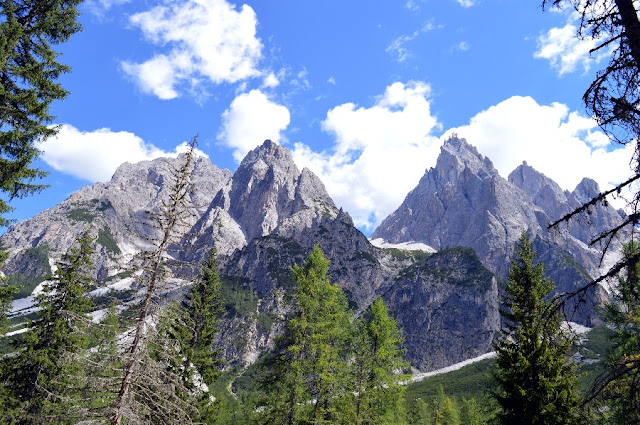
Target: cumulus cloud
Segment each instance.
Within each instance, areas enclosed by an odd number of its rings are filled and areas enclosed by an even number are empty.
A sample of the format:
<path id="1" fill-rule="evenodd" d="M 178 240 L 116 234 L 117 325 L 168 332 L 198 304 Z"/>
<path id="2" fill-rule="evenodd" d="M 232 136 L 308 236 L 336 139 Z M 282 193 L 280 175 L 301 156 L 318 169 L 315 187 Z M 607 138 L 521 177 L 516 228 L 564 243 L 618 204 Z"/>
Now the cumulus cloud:
<path id="1" fill-rule="evenodd" d="M 186 143 L 179 145 L 174 152 L 166 152 L 144 141 L 133 133 L 123 131 L 115 132 L 105 128 L 89 132 L 83 132 L 68 124 L 63 124 L 58 134 L 41 142 L 36 142 L 36 148 L 42 151 L 41 159 L 54 169 L 91 182 L 108 181 L 118 166 L 125 162 L 133 163 L 145 160 L 149 160 L 164 156 L 174 156 L 186 151 Z M 198 155 L 207 156 L 203 152 L 197 151 Z"/>
<path id="2" fill-rule="evenodd" d="M 230 106 L 222 115 L 222 128 L 217 138 L 228 147 L 232 148 L 234 157 L 237 161 L 241 161 L 247 152 L 264 142 L 265 139 L 270 139 L 275 142 L 280 142 L 282 138 L 281 132 L 287 128 L 290 122 L 290 114 L 287 108 L 271 100 L 261 90 L 254 90 L 241 94 L 234 99 Z"/>
<path id="3" fill-rule="evenodd" d="M 589 71 L 591 64 L 599 62 L 610 54 L 610 50 L 606 49 L 599 51 L 592 55 L 590 51 L 598 45 L 598 40 L 589 38 L 580 39 L 577 35 L 577 24 L 574 23 L 576 18 L 576 14 L 571 14 L 568 23 L 563 27 L 554 27 L 538 37 L 538 46 L 536 51 L 534 57 L 548 60 L 553 68 L 561 75 L 573 72 L 580 68 L 585 72 Z"/>
<path id="4" fill-rule="evenodd" d="M 479 113 L 471 119 L 469 125 L 448 130 L 447 134 L 454 132 L 478 148 L 479 152 L 490 158 L 501 175 L 505 177 L 525 160 L 530 165 L 554 180 L 564 189 L 571 190 L 585 177 L 589 177 L 597 181 L 603 190 L 627 179 L 630 174 L 629 162 L 633 153 L 633 145 L 611 150 L 606 136 L 598 130 L 597 125 L 593 120 L 575 112 L 571 112 L 567 106 L 559 103 L 548 105 L 539 105 L 533 98 L 514 96 Z"/>
<path id="5" fill-rule="evenodd" d="M 244 5 L 238 10 L 231 4 L 224 0 L 176 0 L 152 8 L 145 12 L 135 14 L 130 17 L 131 24 L 140 28 L 148 40 L 160 48 L 162 52 L 141 63 L 122 62 L 122 69 L 136 81 L 144 92 L 152 94 L 162 99 L 172 99 L 178 97 L 181 91 L 185 89 L 193 91 L 207 82 L 218 84 L 226 82 L 232 83 L 260 75 L 257 65 L 262 53 L 262 43 L 256 36 L 257 19 L 254 10 L 249 5 Z"/>
<path id="6" fill-rule="evenodd" d="M 356 225 L 370 230 L 398 206 L 424 173 L 426 164 L 434 163 L 439 151 L 440 142 L 431 132 L 440 126 L 431 112 L 428 98 L 430 90 L 429 86 L 420 82 L 403 83 L 397 82 L 386 88 L 385 93 L 370 107 L 359 107 L 352 103 L 342 104 L 328 111 L 326 118 L 322 123 L 323 130 L 335 136 L 335 146 L 329 151 L 318 153 L 302 143 L 295 143 L 292 155 L 298 166 L 309 168 L 321 178 L 334 200 L 352 215 Z"/>
<path id="7" fill-rule="evenodd" d="M 385 93 L 377 99 L 373 106 L 363 107 L 350 103 L 339 105 L 329 111 L 322 125 L 324 131 L 333 135 L 335 140 L 332 148 L 318 153 L 302 143 L 295 143 L 292 154 L 299 167 L 308 167 L 321 178 L 336 203 L 351 214 L 357 226 L 366 231 L 371 231 L 389 214 L 399 206 L 409 191 L 415 187 L 426 170 L 435 165 L 443 142 L 454 131 L 491 159 L 499 173 L 506 178 L 524 159 L 532 166 L 557 182 L 563 189 L 572 190 L 585 177 L 594 178 L 602 188 L 607 188 L 626 179 L 630 172 L 629 162 L 633 153 L 633 146 L 613 150 L 606 136 L 599 131 L 595 122 L 561 104 L 541 105 L 531 98 L 514 96 L 474 116 L 468 125 L 447 130 L 440 137 L 441 128 L 430 107 L 428 85 L 419 81 L 405 84 L 397 82 L 386 88 Z"/>

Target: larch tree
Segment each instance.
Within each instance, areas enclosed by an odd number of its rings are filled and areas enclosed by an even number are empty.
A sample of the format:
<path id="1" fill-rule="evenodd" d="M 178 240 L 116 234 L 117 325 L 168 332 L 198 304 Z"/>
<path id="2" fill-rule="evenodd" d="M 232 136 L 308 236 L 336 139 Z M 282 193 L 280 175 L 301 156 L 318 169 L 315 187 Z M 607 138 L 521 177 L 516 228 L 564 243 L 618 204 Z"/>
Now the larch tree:
<path id="1" fill-rule="evenodd" d="M 296 315 L 289 320 L 275 369 L 274 377 L 270 382 L 268 397 L 259 409 L 261 413 L 258 422 L 266 424 L 334 424 L 345 423 L 345 405 L 351 390 L 348 361 L 352 325 L 346 297 L 341 288 L 331 283 L 328 276 L 329 263 L 319 246 L 315 246 L 304 265 L 293 266 L 293 275 L 297 283 L 295 291 Z"/>
<path id="2" fill-rule="evenodd" d="M 597 73 L 596 77 L 584 93 L 583 99 L 587 112 L 594 118 L 610 140 L 622 144 L 631 144 L 635 147 L 633 157 L 629 159 L 631 166 L 629 179 L 603 192 L 549 225 L 549 229 L 555 228 L 579 215 L 589 214 L 592 207 L 599 204 L 608 205 L 607 197 L 620 195 L 626 191 L 630 193 L 631 199 L 626 199 L 629 210 L 622 224 L 607 229 L 590 241 L 590 245 L 600 244 L 605 255 L 613 241 L 634 233 L 640 220 L 640 192 L 636 183 L 640 178 L 640 20 L 638 16 L 638 3 L 634 0 L 542 0 L 543 8 L 553 7 L 562 8 L 569 6 L 574 8 L 581 18 L 577 38 L 595 40 L 597 44 L 589 53 L 610 51 L 608 65 Z M 566 294 L 565 298 L 578 295 L 601 282 L 615 277 L 623 270 L 628 262 L 640 259 L 640 252 L 632 258 L 624 258 L 602 275 L 576 291 Z"/>
<path id="3" fill-rule="evenodd" d="M 405 387 L 400 383 L 408 377 L 401 372 L 408 367 L 408 363 L 404 361 L 401 346 L 403 339 L 396 322 L 389 314 L 383 299 L 379 296 L 371 305 L 362 319 L 356 323 L 356 332 L 351 363 L 352 369 L 355 425 L 365 424 L 369 425 L 378 424 L 399 424 L 405 422 L 404 411 L 404 393 Z"/>
<path id="4" fill-rule="evenodd" d="M 34 144 L 56 134 L 58 128 L 50 125 L 55 118 L 49 113 L 51 102 L 65 98 L 68 94 L 57 81 L 61 74 L 69 72 L 70 68 L 57 61 L 59 54 L 52 47 L 68 40 L 70 36 L 80 30 L 77 7 L 82 0 L 0 0 L 0 171 L 0 191 L 7 197 L 0 200 L 0 226 L 6 226 L 10 222 L 3 216 L 12 210 L 8 202 L 14 198 L 20 198 L 40 191 L 44 186 L 33 182 L 46 174 L 32 165 L 39 153 Z"/>
<path id="5" fill-rule="evenodd" d="M 500 387 L 494 395 L 499 405 L 498 420 L 504 424 L 554 425 L 580 423 L 574 366 L 568 362 L 568 353 L 572 340 L 560 329 L 561 317 L 554 304 L 547 299 L 553 288 L 553 282 L 543 277 L 543 264 L 534 264 L 534 251 L 524 232 L 516 244 L 500 311 L 504 321 L 501 332 L 494 344 L 497 354 L 495 378 Z"/>

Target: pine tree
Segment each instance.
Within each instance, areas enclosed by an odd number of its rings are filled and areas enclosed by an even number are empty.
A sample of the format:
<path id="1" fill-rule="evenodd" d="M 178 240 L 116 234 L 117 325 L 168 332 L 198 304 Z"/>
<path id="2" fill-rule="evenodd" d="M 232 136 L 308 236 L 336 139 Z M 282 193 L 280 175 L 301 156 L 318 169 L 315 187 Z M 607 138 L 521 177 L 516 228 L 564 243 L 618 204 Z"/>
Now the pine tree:
<path id="1" fill-rule="evenodd" d="M 405 387 L 401 385 L 401 381 L 407 377 L 400 373 L 409 365 L 403 359 L 403 354 L 401 347 L 403 339 L 394 319 L 390 317 L 386 306 L 382 298 L 378 297 L 371 305 L 363 320 L 359 320 L 356 325 L 356 336 L 354 340 L 354 355 L 351 362 L 354 385 L 354 396 L 355 424 L 398 424 L 404 422 L 404 393 Z"/>
<path id="2" fill-rule="evenodd" d="M 297 309 L 295 316 L 287 324 L 287 329 L 276 364 L 276 371 L 268 389 L 270 395 L 259 409 L 263 412 L 258 422 L 268 424 L 335 424 L 344 422 L 344 406 L 350 390 L 348 379 L 348 349 L 352 330 L 352 326 L 346 298 L 341 288 L 330 283 L 328 276 L 329 262 L 319 247 L 315 245 L 304 266 L 293 266 L 293 275 L 297 283 L 295 294 Z"/>
<path id="3" fill-rule="evenodd" d="M 580 422 L 577 412 L 578 402 L 575 387 L 574 367 L 568 361 L 568 351 L 572 341 L 560 330 L 561 318 L 554 305 L 547 299 L 553 288 L 553 282 L 543 277 L 543 264 L 534 264 L 534 252 L 524 232 L 516 246 L 502 302 L 501 314 L 505 322 L 500 337 L 493 343 L 497 353 L 497 368 L 495 377 L 501 389 L 494 394 L 501 409 L 498 414 L 499 421 L 504 424 L 552 425 L 557 424 L 575 424 Z"/>
<path id="4" fill-rule="evenodd" d="M 78 368 L 71 360 L 86 344 L 88 334 L 86 330 L 90 321 L 87 314 L 94 305 L 86 293 L 93 283 L 93 266 L 90 257 L 95 249 L 88 230 L 76 240 L 79 247 L 72 247 L 58 265 L 56 272 L 37 297 L 38 319 L 17 343 L 15 355 L 3 358 L 2 371 L 2 382 L 6 385 L 10 385 L 10 394 L 2 414 L 8 422 L 14 421 L 27 424 L 51 422 L 53 416 L 58 423 L 75 423 L 77 419 L 72 417 L 73 403 L 72 384 L 76 382 Z"/>
<path id="5" fill-rule="evenodd" d="M 44 188 L 32 181 L 45 175 L 41 170 L 32 167 L 32 162 L 39 154 L 33 143 L 56 134 L 58 128 L 50 126 L 54 119 L 49 112 L 50 105 L 53 101 L 66 98 L 67 92 L 56 81 L 60 75 L 70 71 L 69 67 L 57 62 L 58 53 L 53 50 L 52 46 L 67 41 L 70 36 L 81 29 L 77 21 L 78 14 L 77 7 L 82 0 L 42 0 L 38 1 L 2 0 L 0 6 L 0 168 L 0 191 L 9 196 L 7 200 L 0 199 L 0 227 L 5 226 L 10 222 L 2 216 L 13 209 L 7 204 L 10 199 L 27 196 Z"/>

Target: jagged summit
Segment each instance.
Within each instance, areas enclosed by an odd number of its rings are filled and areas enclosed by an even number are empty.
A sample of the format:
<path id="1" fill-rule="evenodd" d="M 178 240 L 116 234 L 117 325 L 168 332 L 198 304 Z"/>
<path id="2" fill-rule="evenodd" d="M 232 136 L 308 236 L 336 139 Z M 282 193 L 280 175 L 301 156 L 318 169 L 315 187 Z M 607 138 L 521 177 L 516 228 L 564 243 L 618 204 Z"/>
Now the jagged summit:
<path id="1" fill-rule="evenodd" d="M 192 234 L 197 236 L 201 244 L 213 238 L 221 252 L 228 254 L 244 246 L 253 239 L 276 232 L 285 236 L 290 236 L 318 221 L 324 215 L 335 217 L 338 211 L 319 178 L 306 168 L 301 173 L 295 164 L 288 149 L 267 139 L 263 144 L 248 153 L 229 182 L 220 190 L 194 228 Z"/>
<path id="2" fill-rule="evenodd" d="M 427 171 L 418 184 L 407 196 L 401 206 L 380 224 L 371 237 L 394 243 L 418 241 L 438 249 L 450 246 L 469 246 L 474 248 L 486 266 L 495 271 L 503 271 L 506 266 L 506 257 L 523 229 L 529 229 L 536 235 L 541 229 L 536 215 L 543 213 L 531 203 L 526 194 L 502 178 L 489 159 L 480 155 L 476 149 L 465 141 L 454 136 L 444 143 L 435 167 Z"/>

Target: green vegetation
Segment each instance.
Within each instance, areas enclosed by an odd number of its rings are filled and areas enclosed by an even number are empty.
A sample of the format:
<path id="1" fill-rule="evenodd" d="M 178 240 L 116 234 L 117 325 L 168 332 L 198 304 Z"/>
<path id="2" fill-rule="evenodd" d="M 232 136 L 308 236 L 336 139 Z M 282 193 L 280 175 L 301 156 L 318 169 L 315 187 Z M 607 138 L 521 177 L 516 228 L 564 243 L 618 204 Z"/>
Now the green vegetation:
<path id="1" fill-rule="evenodd" d="M 95 212 L 83 207 L 79 207 L 66 212 L 66 216 L 72 220 L 78 222 L 84 222 L 91 223 L 98 216 Z"/>
<path id="2" fill-rule="evenodd" d="M 121 252 L 109 229 L 105 228 L 98 231 L 98 237 L 96 241 L 100 245 L 104 246 L 107 251 L 108 252 L 115 255 L 119 255 Z"/>
<path id="3" fill-rule="evenodd" d="M 220 292 L 220 298 L 224 308 L 230 315 L 235 315 L 243 317 L 250 317 L 254 315 L 257 308 L 259 297 L 252 289 L 248 287 L 245 279 L 237 277 L 225 276 L 221 278 L 222 284 Z"/>
<path id="4" fill-rule="evenodd" d="M 36 247 L 26 249 L 22 257 L 31 265 L 29 273 L 11 275 L 7 276 L 7 285 L 17 289 L 13 295 L 13 299 L 17 299 L 26 297 L 30 295 L 38 284 L 47 279 L 51 273 L 51 269 L 49 263 L 49 255 L 50 249 L 46 243 Z"/>
<path id="5" fill-rule="evenodd" d="M 71 248 L 59 264 L 50 284 L 45 287 L 42 294 L 37 297 L 38 319 L 23 336 L 14 340 L 16 344 L 16 355 L 3 357 L 0 362 L 0 381 L 4 389 L 0 395 L 0 402 L 4 408 L 1 414 L 4 423 L 38 423 L 42 417 L 53 418 L 73 418 L 71 407 L 78 405 L 77 383 L 83 379 L 80 367 L 76 364 L 74 354 L 79 352 L 86 344 L 88 319 L 87 314 L 94 305 L 86 295 L 87 289 L 93 284 L 91 276 L 93 265 L 90 259 L 93 249 L 89 233 L 85 232 L 77 241 L 78 247 Z M 55 394 L 59 398 L 57 403 L 51 400 L 50 394 Z M 71 404 L 71 400 L 77 403 Z"/>
<path id="6" fill-rule="evenodd" d="M 32 182 L 48 174 L 32 166 L 33 161 L 38 158 L 39 150 L 33 145 L 38 141 L 45 140 L 57 133 L 59 127 L 50 125 L 56 118 L 49 113 L 51 103 L 65 98 L 68 93 L 56 82 L 61 75 L 69 71 L 69 67 L 57 61 L 60 55 L 53 47 L 66 41 L 82 27 L 77 21 L 78 13 L 77 7 L 81 0 L 51 0 L 44 2 L 2 2 L 0 9 L 0 67 L 2 71 L 0 105 L 0 178 L 0 190 L 8 199 L 0 199 L 0 226 L 7 226 L 10 221 L 3 216 L 14 209 L 7 204 L 12 199 L 25 197 L 40 191 L 45 187 Z"/>
<path id="7" fill-rule="evenodd" d="M 543 264 L 533 264 L 535 254 L 525 232 L 516 244 L 500 313 L 503 318 L 501 334 L 493 343 L 497 353 L 495 377 L 499 387 L 494 396 L 500 407 L 497 414 L 498 421 L 503 424 L 557 425 L 582 424 L 578 411 L 578 398 L 574 365 L 568 362 L 568 356 L 572 341 L 560 330 L 561 316 L 553 303 L 546 300 L 553 289 L 553 283 L 545 278 Z"/>

